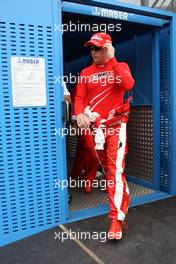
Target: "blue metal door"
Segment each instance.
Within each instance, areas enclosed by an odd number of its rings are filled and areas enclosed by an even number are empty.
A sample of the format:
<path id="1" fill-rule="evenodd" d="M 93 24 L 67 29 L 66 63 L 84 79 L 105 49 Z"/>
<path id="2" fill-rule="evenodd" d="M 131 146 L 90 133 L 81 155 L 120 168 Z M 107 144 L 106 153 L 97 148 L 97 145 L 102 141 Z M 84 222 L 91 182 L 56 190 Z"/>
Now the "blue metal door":
<path id="1" fill-rule="evenodd" d="M 18 0 L 12 1 L 9 0 L 0 2 L 0 9 L 1 11 L 0 20 L 0 105 L 1 109 L 0 114 L 0 228 L 1 232 L 0 239 L 0 245 L 3 245 L 47 229 L 65 221 L 65 207 L 64 194 L 56 183 L 56 180 L 61 180 L 64 175 L 65 158 L 63 150 L 64 140 L 56 134 L 56 129 L 63 127 L 61 108 L 61 99 L 63 94 L 61 84 L 56 81 L 58 76 L 62 74 L 62 64 L 58 54 L 62 50 L 60 38 L 61 33 L 55 30 L 60 18 L 60 6 L 57 6 L 56 1 L 46 0 L 36 0 L 26 1 Z M 13 105 L 12 84 L 11 74 L 12 70 L 11 57 L 15 57 L 25 61 L 25 58 L 39 59 L 43 59 L 45 63 L 46 93 L 46 105 L 42 106 L 28 106 L 18 107 Z"/>

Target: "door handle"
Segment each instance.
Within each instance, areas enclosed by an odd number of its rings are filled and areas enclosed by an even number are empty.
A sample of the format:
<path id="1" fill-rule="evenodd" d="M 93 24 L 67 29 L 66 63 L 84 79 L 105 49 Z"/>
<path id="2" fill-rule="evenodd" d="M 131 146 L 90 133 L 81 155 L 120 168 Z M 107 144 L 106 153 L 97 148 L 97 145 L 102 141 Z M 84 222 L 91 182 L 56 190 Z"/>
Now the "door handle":
<path id="1" fill-rule="evenodd" d="M 62 119 L 67 122 L 70 120 L 70 103 L 69 102 L 65 100 L 66 101 L 62 101 L 62 108 L 63 110 Z"/>

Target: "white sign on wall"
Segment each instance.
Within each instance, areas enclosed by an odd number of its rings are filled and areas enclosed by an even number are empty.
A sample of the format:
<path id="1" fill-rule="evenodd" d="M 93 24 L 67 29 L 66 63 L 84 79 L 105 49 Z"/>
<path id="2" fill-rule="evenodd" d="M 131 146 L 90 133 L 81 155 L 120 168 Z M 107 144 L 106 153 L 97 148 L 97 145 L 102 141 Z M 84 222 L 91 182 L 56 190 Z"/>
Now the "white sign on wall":
<path id="1" fill-rule="evenodd" d="M 13 106 L 16 107 L 39 106 L 46 106 L 46 90 L 45 67 L 45 59 L 43 58 L 25 57 L 18 57 L 12 56 L 11 59 L 11 66 L 12 86 Z"/>
<path id="2" fill-rule="evenodd" d="M 119 11 L 110 9 L 95 7 L 93 7 L 92 10 L 92 14 L 96 16 L 106 17 L 108 18 L 117 19 L 124 20 L 128 20 L 128 15 L 130 15 L 126 12 Z"/>

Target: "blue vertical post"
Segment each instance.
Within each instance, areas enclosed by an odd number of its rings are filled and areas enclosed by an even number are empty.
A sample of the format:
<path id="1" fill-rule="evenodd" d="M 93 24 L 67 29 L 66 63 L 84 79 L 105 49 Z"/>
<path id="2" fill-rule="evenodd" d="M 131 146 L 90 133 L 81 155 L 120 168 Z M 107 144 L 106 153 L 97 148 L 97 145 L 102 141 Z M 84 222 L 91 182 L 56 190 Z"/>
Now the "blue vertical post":
<path id="1" fill-rule="evenodd" d="M 152 99 L 153 119 L 153 189 L 158 190 L 160 189 L 160 154 L 159 156 L 160 150 L 160 70 L 159 39 L 159 31 L 155 30 L 152 35 Z"/>
<path id="2" fill-rule="evenodd" d="M 58 0 L 53 0 L 53 19 L 54 25 L 53 23 L 54 37 L 54 67 L 55 73 L 54 71 L 55 77 L 55 97 L 57 102 L 56 107 L 56 125 L 56 129 L 60 129 L 64 128 L 64 122 L 62 122 L 62 127 L 60 127 L 61 122 L 60 121 L 61 116 L 62 112 L 63 88 L 61 81 L 62 76 L 63 78 L 63 57 L 62 34 L 62 2 Z M 57 146 L 58 155 L 58 159 L 60 155 L 61 156 L 63 161 L 60 175 L 58 175 L 58 181 L 61 186 L 63 182 L 67 180 L 66 157 L 66 142 L 65 138 L 60 135 L 56 135 L 58 147 Z M 67 188 L 62 188 L 57 186 L 60 196 L 59 202 L 60 214 L 60 220 L 61 224 L 66 222 L 67 204 Z M 60 82 L 56 80 L 60 77 Z"/>
<path id="3" fill-rule="evenodd" d="M 176 44 L 175 46 L 176 40 L 176 16 L 174 13 L 170 27 L 170 48 L 171 72 L 171 122 L 172 126 L 171 137 L 171 156 L 170 171 L 169 188 L 170 194 L 176 194 L 176 76 L 175 72 L 176 66 Z"/>

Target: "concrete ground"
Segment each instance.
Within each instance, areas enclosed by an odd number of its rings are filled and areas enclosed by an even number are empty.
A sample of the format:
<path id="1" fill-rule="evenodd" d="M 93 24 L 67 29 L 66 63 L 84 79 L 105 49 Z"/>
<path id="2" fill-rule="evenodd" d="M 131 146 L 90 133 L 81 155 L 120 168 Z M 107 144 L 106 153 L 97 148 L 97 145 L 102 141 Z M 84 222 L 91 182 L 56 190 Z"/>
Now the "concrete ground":
<path id="1" fill-rule="evenodd" d="M 105 237 L 102 232 L 107 231 L 109 222 L 107 215 L 93 218 L 77 222 L 64 225 L 68 230 L 75 231 L 78 239 L 78 234 L 86 234 L 80 232 L 90 232 L 91 239 L 81 239 L 82 245 L 79 240 L 67 239 L 62 243 L 58 236 L 64 235 L 65 238 L 68 233 L 58 233 L 62 231 L 60 227 L 57 227 L 3 247 L 0 250 L 0 264 L 57 264 L 61 263 L 68 264 L 74 264 L 79 263 L 88 264 L 92 263 L 123 264 L 176 264 L 176 198 L 169 198 L 171 199 L 164 200 L 130 209 L 127 218 L 129 229 L 127 234 L 125 234 L 122 241 L 109 241 L 103 242 Z"/>

